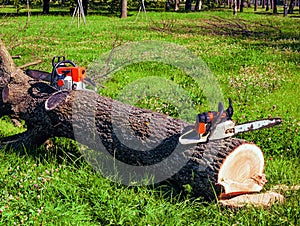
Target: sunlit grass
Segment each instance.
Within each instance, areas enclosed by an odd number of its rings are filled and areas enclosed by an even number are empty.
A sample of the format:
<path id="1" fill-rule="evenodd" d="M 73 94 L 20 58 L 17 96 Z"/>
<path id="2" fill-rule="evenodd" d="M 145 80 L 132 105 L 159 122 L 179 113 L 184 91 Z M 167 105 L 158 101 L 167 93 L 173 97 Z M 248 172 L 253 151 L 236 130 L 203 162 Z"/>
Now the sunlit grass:
<path id="1" fill-rule="evenodd" d="M 275 185 L 282 184 L 290 186 L 300 184 L 299 153 L 300 140 L 299 131 L 299 88 L 300 84 L 299 51 L 299 19 L 290 17 L 284 19 L 281 15 L 255 14 L 251 8 L 233 18 L 231 11 L 224 11 L 193 13 L 147 13 L 148 19 L 143 15 L 136 19 L 135 15 L 123 20 L 115 17 L 87 16 L 87 26 L 72 24 L 71 16 L 32 16 L 28 22 L 26 17 L 3 17 L 0 21 L 0 35 L 12 55 L 21 55 L 21 59 L 14 59 L 17 66 L 40 59 L 42 63 L 31 68 L 51 71 L 51 58 L 55 55 L 64 55 L 79 65 L 87 67 L 105 53 L 109 52 L 113 47 L 130 42 L 144 40 L 156 40 L 175 43 L 184 46 L 203 59 L 220 83 L 225 98 L 230 97 L 234 100 L 234 119 L 240 122 L 271 116 L 284 118 L 283 126 L 247 134 L 240 137 L 259 144 L 265 154 L 267 182 L 265 190 L 272 189 Z M 54 139 L 52 145 L 39 149 L 35 155 L 19 155 L 13 151 L 0 152 L 0 222 L 7 225 L 18 224 L 52 224 L 155 225 L 297 225 L 299 213 L 299 191 L 282 191 L 287 200 L 284 205 L 277 204 L 269 209 L 253 208 L 245 208 L 234 210 L 223 208 L 216 203 L 206 203 L 200 198 L 194 200 L 187 191 L 184 197 L 167 185 L 160 187 L 129 187 L 115 183 L 95 172 L 78 153 L 74 154 L 77 149 L 75 144 L 63 139 Z M 180 83 L 196 98 L 201 98 L 201 91 L 194 89 L 185 73 L 171 66 L 153 62 L 131 64 L 118 72 L 104 84 L 100 92 L 105 95 L 115 98 L 124 87 L 151 74 Z M 0 138 L 23 131 L 27 128 L 16 128 L 7 117 L 0 120 Z M 154 98 L 149 98 L 138 104 L 153 109 L 160 108 L 163 113 L 174 111 L 174 107 Z M 242 34 L 240 30 L 232 26 L 224 26 L 224 19 L 246 24 L 249 35 Z M 212 23 L 216 23 L 216 18 L 221 20 L 223 34 L 218 33 L 220 29 L 213 29 Z"/>

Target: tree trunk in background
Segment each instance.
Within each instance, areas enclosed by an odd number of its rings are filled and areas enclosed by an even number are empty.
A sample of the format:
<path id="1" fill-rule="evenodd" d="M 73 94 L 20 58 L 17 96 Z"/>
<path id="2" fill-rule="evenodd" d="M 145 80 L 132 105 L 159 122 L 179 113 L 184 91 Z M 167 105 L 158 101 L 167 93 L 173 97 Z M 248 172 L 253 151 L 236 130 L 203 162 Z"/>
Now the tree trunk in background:
<path id="1" fill-rule="evenodd" d="M 243 6 L 244 3 L 243 0 L 240 0 L 240 12 L 244 12 L 243 11 L 244 4 Z"/>
<path id="2" fill-rule="evenodd" d="M 266 0 L 266 11 L 269 11 L 270 1 L 271 0 Z"/>
<path id="3" fill-rule="evenodd" d="M 265 0 L 262 0 L 261 4 L 263 9 L 265 8 L 265 4 L 266 4 Z"/>
<path id="4" fill-rule="evenodd" d="M 290 2 L 288 10 L 288 14 L 293 14 L 294 6 L 295 8 L 295 0 L 290 0 Z"/>
<path id="5" fill-rule="evenodd" d="M 186 0 L 185 5 L 185 10 L 186 12 L 190 12 L 192 9 L 192 0 Z"/>
<path id="6" fill-rule="evenodd" d="M 237 10 L 238 12 L 237 5 L 237 0 L 233 0 L 233 15 L 237 15 Z"/>
<path id="7" fill-rule="evenodd" d="M 273 0 L 273 5 L 272 3 L 273 10 L 273 14 L 277 14 L 277 0 Z"/>
<path id="8" fill-rule="evenodd" d="M 232 0 L 227 0 L 227 3 L 230 10 L 232 7 Z"/>
<path id="9" fill-rule="evenodd" d="M 195 11 L 200 11 L 202 8 L 202 0 L 196 0 L 195 9 Z"/>
<path id="10" fill-rule="evenodd" d="M 43 14 L 49 14 L 50 6 L 50 0 L 43 0 Z"/>
<path id="11" fill-rule="evenodd" d="M 258 0 L 255 0 L 254 3 L 254 11 L 257 11 L 258 7 Z"/>
<path id="12" fill-rule="evenodd" d="M 88 11 L 88 6 L 89 0 L 82 0 L 83 8 L 85 17 L 86 15 L 87 17 Z"/>
<path id="13" fill-rule="evenodd" d="M 251 1 L 249 0 L 247 0 L 247 7 L 250 8 L 251 6 Z"/>
<path id="14" fill-rule="evenodd" d="M 230 138 L 218 140 L 202 144 L 190 145 L 181 145 L 178 140 L 183 131 L 194 126 L 179 119 L 175 119 L 156 112 L 127 105 L 122 103 L 86 90 L 58 91 L 43 81 L 34 79 L 28 76 L 21 70 L 16 68 L 4 45 L 0 39 L 0 116 L 7 115 L 18 117 L 24 120 L 27 130 L 22 133 L 0 139 L 0 149 L 10 149 L 21 152 L 25 149 L 27 154 L 41 145 L 50 137 L 64 137 L 76 140 L 94 150 L 98 155 L 84 156 L 94 166 L 112 168 L 115 176 L 128 172 L 127 168 L 137 167 L 139 170 L 129 175 L 128 180 L 140 173 L 140 167 L 151 168 L 147 175 L 152 172 L 171 175 L 167 179 L 181 187 L 187 184 L 191 185 L 196 196 L 202 196 L 209 200 L 230 195 L 257 192 L 261 190 L 266 182 L 263 172 L 264 161 L 262 152 L 257 146 L 240 139 Z M 124 165 L 121 170 L 115 163 L 119 161 Z M 114 162 L 108 162 L 110 158 Z M 127 178 L 118 178 L 122 180 Z M 163 167 L 158 163 L 162 163 Z"/>
<path id="15" fill-rule="evenodd" d="M 174 10 L 176 11 L 180 10 L 179 9 L 180 0 L 175 0 Z"/>
<path id="16" fill-rule="evenodd" d="M 127 0 L 121 0 L 121 16 L 119 17 L 123 18 L 127 18 Z"/>

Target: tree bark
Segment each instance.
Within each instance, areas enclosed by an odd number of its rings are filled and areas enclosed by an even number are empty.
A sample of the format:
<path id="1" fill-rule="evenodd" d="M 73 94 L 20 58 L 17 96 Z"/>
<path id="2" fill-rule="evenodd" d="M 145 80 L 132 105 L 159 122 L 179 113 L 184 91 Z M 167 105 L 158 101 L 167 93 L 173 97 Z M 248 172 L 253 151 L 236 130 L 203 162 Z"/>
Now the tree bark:
<path id="1" fill-rule="evenodd" d="M 238 9 L 237 4 L 238 6 L 237 0 L 233 0 L 233 15 L 237 15 Z"/>
<path id="2" fill-rule="evenodd" d="M 179 7 L 180 1 L 178 0 L 173 0 L 175 1 L 174 8 L 175 11 L 179 11 Z"/>
<path id="3" fill-rule="evenodd" d="M 121 0 L 121 16 L 119 17 L 123 18 L 127 18 L 127 0 Z"/>
<path id="4" fill-rule="evenodd" d="M 245 1 L 241 0 L 240 3 L 240 12 L 243 12 L 244 2 Z"/>
<path id="5" fill-rule="evenodd" d="M 269 11 L 270 1 L 271 0 L 266 0 L 266 11 Z"/>
<path id="6" fill-rule="evenodd" d="M 232 7 L 232 0 L 227 0 L 227 3 L 230 10 Z"/>
<path id="7" fill-rule="evenodd" d="M 186 0 L 185 5 L 185 10 L 186 12 L 190 12 L 192 9 L 192 0 Z"/>
<path id="8" fill-rule="evenodd" d="M 257 11 L 258 7 L 258 0 L 255 0 L 254 3 L 254 11 Z"/>
<path id="9" fill-rule="evenodd" d="M 83 0 L 82 3 L 84 14 L 86 17 L 88 13 L 88 6 L 89 0 Z"/>
<path id="10" fill-rule="evenodd" d="M 273 5 L 272 3 L 273 10 L 273 14 L 277 14 L 277 0 L 273 0 Z"/>
<path id="11" fill-rule="evenodd" d="M 49 14 L 50 4 L 50 0 L 43 0 L 43 14 Z"/>
<path id="12" fill-rule="evenodd" d="M 201 11 L 202 7 L 202 0 L 196 0 L 195 9 L 195 11 Z"/>
<path id="13" fill-rule="evenodd" d="M 184 121 L 148 110 L 130 106 L 86 90 L 58 91 L 45 82 L 31 78 L 15 67 L 11 58 L 0 39 L 0 116 L 7 115 L 18 117 L 25 120 L 27 130 L 23 133 L 0 139 L 0 149 L 11 148 L 17 151 L 22 151 L 25 147 L 27 153 L 43 144 L 48 139 L 52 137 L 64 137 L 76 140 L 95 151 L 92 157 L 84 152 L 85 157 L 94 166 L 104 165 L 108 175 L 112 166 L 119 174 L 126 173 L 134 167 L 144 167 L 146 172 L 131 171 L 127 178 L 120 177 L 123 183 L 130 184 L 130 180 L 140 179 L 146 173 L 165 180 L 169 180 L 180 187 L 188 184 L 192 186 L 194 194 L 210 200 L 220 197 L 261 191 L 265 182 L 263 171 L 264 160 L 261 150 L 255 145 L 240 139 L 228 138 L 202 144 L 192 145 L 181 145 L 178 140 L 183 131 L 192 126 Z M 119 161 L 124 165 L 120 169 L 115 163 Z M 112 158 L 113 162 L 105 159 Z M 164 178 L 165 174 L 170 176 Z"/>
<path id="14" fill-rule="evenodd" d="M 290 0 L 290 2 L 288 10 L 288 14 L 293 14 L 294 6 L 295 8 L 295 0 Z"/>

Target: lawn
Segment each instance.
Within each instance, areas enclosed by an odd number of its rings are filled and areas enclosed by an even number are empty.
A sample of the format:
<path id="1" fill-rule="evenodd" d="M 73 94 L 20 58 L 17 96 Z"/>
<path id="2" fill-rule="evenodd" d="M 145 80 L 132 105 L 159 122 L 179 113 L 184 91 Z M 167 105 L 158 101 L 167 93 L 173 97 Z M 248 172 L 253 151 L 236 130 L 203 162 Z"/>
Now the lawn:
<path id="1" fill-rule="evenodd" d="M 89 68 L 99 66 L 99 60 L 108 55 L 115 46 L 121 50 L 118 56 L 121 62 L 129 58 L 129 62 L 109 76 L 100 77 L 97 90 L 103 95 L 126 101 L 132 101 L 123 91 L 151 76 L 170 81 L 186 91 L 193 103 L 196 111 L 206 110 L 210 106 L 201 87 L 201 77 L 190 73 L 185 68 L 193 68 L 194 62 L 205 65 L 212 81 L 218 82 L 224 100 L 231 96 L 235 108 L 234 119 L 239 123 L 267 117 L 281 117 L 283 121 L 282 125 L 269 129 L 241 135 L 239 137 L 256 143 L 264 152 L 266 165 L 265 170 L 268 182 L 263 190 L 269 190 L 280 184 L 289 186 L 300 185 L 300 162 L 299 158 L 300 136 L 299 132 L 300 120 L 300 44 L 299 13 L 285 18 L 281 14 L 275 15 L 261 11 L 253 14 L 253 9 L 245 9 L 245 13 L 240 13 L 235 18 L 230 11 L 222 10 L 218 11 L 194 13 L 152 12 L 142 13 L 137 17 L 133 11 L 127 19 L 97 15 L 87 16 L 87 26 L 79 25 L 69 16 L 50 16 L 36 15 L 29 18 L 23 17 L 3 16 L 0 21 L 0 37 L 4 42 L 12 56 L 21 55 L 15 62 L 17 66 L 38 60 L 43 62 L 30 68 L 51 71 L 51 58 L 56 55 L 64 55 L 81 66 Z M 2 225 L 21 224 L 30 224 L 119 225 L 285 225 L 299 225 L 300 208 L 299 191 L 281 190 L 286 199 L 284 204 L 276 204 L 267 209 L 250 207 L 237 209 L 224 208 L 215 202 L 206 202 L 201 197 L 197 198 L 192 197 L 188 190 L 184 192 L 184 196 L 167 184 L 159 186 L 131 187 L 116 183 L 94 171 L 79 153 L 75 142 L 63 139 L 54 139 L 33 154 L 21 155 L 16 150 L 0 151 L 0 221 Z M 173 62 L 157 60 L 155 53 L 152 58 L 131 56 L 123 46 L 149 42 L 151 41 L 158 46 L 175 46 L 178 50 L 166 56 Z M 141 107 L 148 108 L 176 117 L 183 117 L 179 114 L 181 97 L 174 95 L 166 102 L 157 94 L 132 103 Z M 14 127 L 9 118 L 1 118 L 0 138 L 27 129 Z M 143 53 L 136 46 L 137 53 Z"/>

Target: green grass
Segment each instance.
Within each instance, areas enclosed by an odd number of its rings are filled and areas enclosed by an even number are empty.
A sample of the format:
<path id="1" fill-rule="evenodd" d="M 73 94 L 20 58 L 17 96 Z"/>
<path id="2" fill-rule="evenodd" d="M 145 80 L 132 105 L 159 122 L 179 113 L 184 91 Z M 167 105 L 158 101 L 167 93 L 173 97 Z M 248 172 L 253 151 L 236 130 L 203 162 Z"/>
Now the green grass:
<path id="1" fill-rule="evenodd" d="M 283 118 L 282 126 L 238 136 L 259 144 L 265 155 L 266 165 L 265 169 L 268 181 L 265 187 L 266 191 L 279 184 L 296 185 L 300 183 L 299 155 L 300 139 L 299 133 L 300 113 L 299 94 L 300 80 L 300 47 L 299 14 L 283 18 L 281 14 L 277 15 L 253 13 L 253 9 L 247 9 L 234 18 L 231 11 L 221 11 L 194 13 L 147 13 L 148 20 L 142 12 L 137 19 L 135 15 L 123 20 L 117 18 L 93 15 L 87 17 L 87 26 L 72 24 L 69 16 L 32 16 L 29 21 L 24 17 L 3 17 L 0 21 L 0 36 L 8 48 L 11 55 L 21 55 L 22 59 L 14 59 L 17 66 L 40 59 L 44 62 L 31 68 L 51 71 L 51 58 L 55 55 L 64 55 L 78 64 L 87 67 L 104 54 L 109 52 L 112 47 L 136 41 L 151 40 L 175 43 L 191 51 L 205 62 L 221 86 L 224 98 L 232 97 L 235 110 L 234 119 L 240 123 L 270 116 L 278 116 Z M 277 204 L 268 209 L 256 208 L 245 208 L 233 210 L 221 207 L 214 202 L 208 203 L 199 198 L 195 200 L 188 193 L 181 197 L 178 192 L 168 185 L 157 187 L 129 187 L 115 183 L 95 172 L 76 152 L 76 144 L 65 139 L 53 139 L 54 146 L 43 147 L 34 155 L 20 155 L 13 151 L 0 151 L 0 207 L 2 211 L 0 218 L 2 224 L 52 224 L 149 225 L 299 225 L 299 191 L 282 191 L 287 201 L 281 205 Z M 200 88 L 193 84 L 193 79 L 183 71 L 173 66 L 151 61 L 135 63 L 122 68 L 103 84 L 100 93 L 115 98 L 122 92 L 123 88 L 150 75 L 155 75 L 178 84 L 180 88 L 185 89 L 199 112 L 206 103 L 205 96 Z M 142 98 L 136 104 L 178 117 L 178 107 L 156 96 Z M 20 132 L 26 128 L 19 129 L 12 125 L 9 118 L 2 118 L 0 125 L 0 138 Z"/>
<path id="2" fill-rule="evenodd" d="M 230 225 L 238 223 L 245 225 L 297 225 L 299 210 L 299 191 L 285 191 L 286 203 L 282 205 L 275 205 L 268 209 L 256 208 L 245 208 L 234 210 L 223 208 L 217 204 L 204 202 L 201 198 L 194 200 L 187 197 L 180 197 L 168 187 L 153 188 L 149 187 L 128 187 L 116 184 L 108 179 L 102 178 L 97 174 L 84 162 L 73 164 L 67 162 L 57 163 L 55 159 L 50 161 L 42 158 L 33 158 L 29 156 L 19 156 L 12 152 L 1 153 L 0 183 L 1 187 L 0 209 L 2 210 L 1 219 L 2 224 L 23 223 L 28 224 L 94 224 L 113 225 L 136 224 L 143 225 L 147 224 L 176 225 L 194 224 L 199 225 L 212 225 L 219 224 Z M 285 160 L 275 158 L 271 160 L 267 159 L 266 173 L 270 184 L 282 184 L 293 185 L 295 177 L 299 178 L 299 173 L 294 164 L 299 164 L 299 159 Z M 273 187 L 268 184 L 268 188 Z"/>

